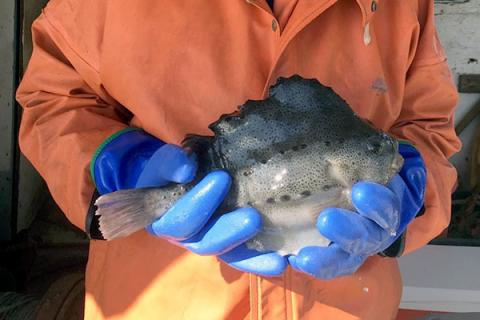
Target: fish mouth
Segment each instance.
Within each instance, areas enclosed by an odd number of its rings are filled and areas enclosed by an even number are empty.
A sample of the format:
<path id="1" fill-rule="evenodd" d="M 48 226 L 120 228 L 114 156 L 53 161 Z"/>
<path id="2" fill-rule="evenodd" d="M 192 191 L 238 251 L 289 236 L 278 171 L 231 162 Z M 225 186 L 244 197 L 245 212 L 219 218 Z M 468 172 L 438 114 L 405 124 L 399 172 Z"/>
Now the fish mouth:
<path id="1" fill-rule="evenodd" d="M 391 175 L 397 174 L 401 169 L 402 168 L 404 163 L 404 159 L 399 152 L 399 145 L 397 141 L 394 141 L 394 157 L 391 166 Z"/>
<path id="2" fill-rule="evenodd" d="M 392 143 L 394 148 L 394 157 L 391 165 L 391 169 L 392 175 L 398 173 L 401 169 L 402 168 L 404 163 L 404 159 L 399 152 L 399 142 L 390 137 Z"/>
<path id="3" fill-rule="evenodd" d="M 398 153 L 396 153 L 391 167 L 394 172 L 398 172 L 402 168 L 404 161 L 403 157 Z"/>

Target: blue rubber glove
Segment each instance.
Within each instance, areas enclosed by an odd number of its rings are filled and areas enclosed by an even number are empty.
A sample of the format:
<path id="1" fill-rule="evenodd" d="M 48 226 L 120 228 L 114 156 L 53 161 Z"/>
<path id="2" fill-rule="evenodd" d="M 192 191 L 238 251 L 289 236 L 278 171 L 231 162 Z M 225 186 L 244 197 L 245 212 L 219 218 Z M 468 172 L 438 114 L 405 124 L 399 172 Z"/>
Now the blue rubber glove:
<path id="1" fill-rule="evenodd" d="M 387 186 L 365 181 L 355 184 L 352 189 L 352 202 L 357 212 L 339 208 L 328 208 L 321 213 L 317 221 L 317 227 L 320 233 L 333 242 L 327 247 L 305 247 L 295 256 L 289 256 L 289 262 L 293 268 L 321 279 L 329 279 L 354 273 L 364 262 L 370 256 L 382 252 L 393 244 L 400 237 L 404 241 L 403 235 L 408 225 L 416 216 L 423 206 L 426 180 L 426 170 L 422 157 L 414 147 L 408 144 L 401 143 L 398 150 L 405 160 L 401 171 L 391 179 Z"/>
<path id="2" fill-rule="evenodd" d="M 147 231 L 153 235 L 165 238 L 200 255 L 222 255 L 219 257 L 232 266 L 240 270 L 268 276 L 277 275 L 283 272 L 287 264 L 286 259 L 274 253 L 260 254 L 255 251 L 247 249 L 243 243 L 254 236 L 262 226 L 261 216 L 254 208 L 243 208 L 217 216 L 211 217 L 228 193 L 231 183 L 230 175 L 222 171 L 215 171 L 210 173 L 184 195 L 159 219 L 147 227 Z M 195 156 L 187 155 L 180 147 L 164 143 L 140 130 L 121 132 L 107 141 L 98 151 L 92 167 L 92 175 L 101 194 L 122 189 L 150 187 L 160 187 L 172 182 L 179 183 L 188 183 L 194 179 L 197 167 Z"/>

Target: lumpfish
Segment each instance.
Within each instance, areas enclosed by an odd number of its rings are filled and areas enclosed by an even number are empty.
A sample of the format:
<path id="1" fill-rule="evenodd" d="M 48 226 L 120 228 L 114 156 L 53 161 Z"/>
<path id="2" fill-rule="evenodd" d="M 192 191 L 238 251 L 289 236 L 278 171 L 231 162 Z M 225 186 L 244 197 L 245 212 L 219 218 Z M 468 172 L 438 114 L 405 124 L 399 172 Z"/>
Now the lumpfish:
<path id="1" fill-rule="evenodd" d="M 247 242 L 247 247 L 261 251 L 275 251 L 283 255 L 296 253 L 305 246 L 326 246 L 331 242 L 322 236 L 316 228 L 316 219 L 325 207 L 352 208 L 350 193 L 352 185 L 361 180 L 366 180 L 384 184 L 402 167 L 403 159 L 398 152 L 398 142 L 392 137 L 374 128 L 365 121 L 356 116 L 347 103 L 330 88 L 324 86 L 315 80 L 293 76 L 289 78 L 281 78 L 270 88 L 268 98 L 260 101 L 248 101 L 233 114 L 225 115 L 208 127 L 215 133 L 211 137 L 188 135 L 182 144 L 184 148 L 197 154 L 199 167 L 196 180 L 186 185 L 173 184 L 165 187 L 119 191 L 101 196 L 96 202 L 101 231 L 106 240 L 125 236 L 143 228 L 163 215 L 179 197 L 190 189 L 209 172 L 217 169 L 226 170 L 233 179 L 232 188 L 218 211 L 227 212 L 240 207 L 252 206 L 262 214 L 263 228 L 253 239 Z"/>

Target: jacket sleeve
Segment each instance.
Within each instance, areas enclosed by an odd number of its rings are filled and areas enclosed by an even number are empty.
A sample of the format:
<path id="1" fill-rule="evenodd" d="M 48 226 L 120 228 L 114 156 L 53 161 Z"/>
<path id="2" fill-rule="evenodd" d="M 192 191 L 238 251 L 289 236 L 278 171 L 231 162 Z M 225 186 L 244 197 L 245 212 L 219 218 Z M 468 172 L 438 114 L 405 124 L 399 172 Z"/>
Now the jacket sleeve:
<path id="1" fill-rule="evenodd" d="M 33 41 L 33 53 L 29 65 L 17 92 L 17 99 L 23 108 L 23 112 L 19 135 L 19 142 L 21 150 L 46 181 L 52 196 L 72 223 L 81 229 L 85 230 L 85 221 L 90 202 L 95 188 L 89 173 L 89 164 L 96 149 L 109 136 L 128 126 L 130 114 L 107 94 L 101 85 L 99 74 L 93 64 L 80 56 L 75 48 L 49 20 L 47 9 L 36 21 L 32 27 Z"/>
<path id="2" fill-rule="evenodd" d="M 404 253 L 408 253 L 425 245 L 444 230 L 450 222 L 451 208 L 451 195 L 456 185 L 457 174 L 455 169 L 447 159 L 460 149 L 461 144 L 455 133 L 453 119 L 454 111 L 458 101 L 458 95 L 441 45 L 438 39 L 434 24 L 433 0 L 425 1 L 421 0 L 418 7 L 419 25 L 419 32 L 417 44 L 413 49 L 412 60 L 407 76 L 402 111 L 394 126 L 390 129 L 391 133 L 399 138 L 411 141 L 420 152 L 426 163 L 427 175 L 427 181 L 425 199 L 425 210 L 423 214 L 415 219 L 407 230 L 405 249 Z"/>

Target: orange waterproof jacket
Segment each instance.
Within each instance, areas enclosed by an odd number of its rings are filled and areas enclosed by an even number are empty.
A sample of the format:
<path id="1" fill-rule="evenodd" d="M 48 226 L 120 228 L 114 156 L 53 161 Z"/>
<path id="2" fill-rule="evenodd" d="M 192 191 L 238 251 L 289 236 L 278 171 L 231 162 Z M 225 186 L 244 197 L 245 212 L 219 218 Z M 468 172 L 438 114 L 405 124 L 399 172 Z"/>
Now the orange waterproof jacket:
<path id="1" fill-rule="evenodd" d="M 298 74 L 306 78 L 315 78 L 344 97 L 358 115 L 396 136 L 413 142 L 425 158 L 428 172 L 425 213 L 410 225 L 406 239 L 407 253 L 422 246 L 447 227 L 450 217 L 450 196 L 456 180 L 456 172 L 446 159 L 461 147 L 453 129 L 453 111 L 457 101 L 456 90 L 434 27 L 433 0 L 320 0 L 276 1 L 278 11 L 273 14 L 264 0 L 192 0 L 174 1 L 52 0 L 33 26 L 34 52 L 18 92 L 18 100 L 24 108 L 20 134 L 20 147 L 46 180 L 53 196 L 73 224 L 85 229 L 86 215 L 94 188 L 89 172 L 89 164 L 98 146 L 111 135 L 128 126 L 140 127 L 166 142 L 179 144 L 187 133 L 210 134 L 207 126 L 222 114 L 231 112 L 248 99 L 262 99 L 277 77 Z M 234 270 L 213 257 L 201 257 L 141 231 L 129 237 L 109 242 L 92 240 L 86 278 L 86 319 L 122 318 L 143 319 L 390 319 L 395 317 L 401 293 L 400 277 L 395 259 L 371 257 L 355 275 L 323 282 L 289 269 L 281 278 L 262 278 Z"/>

